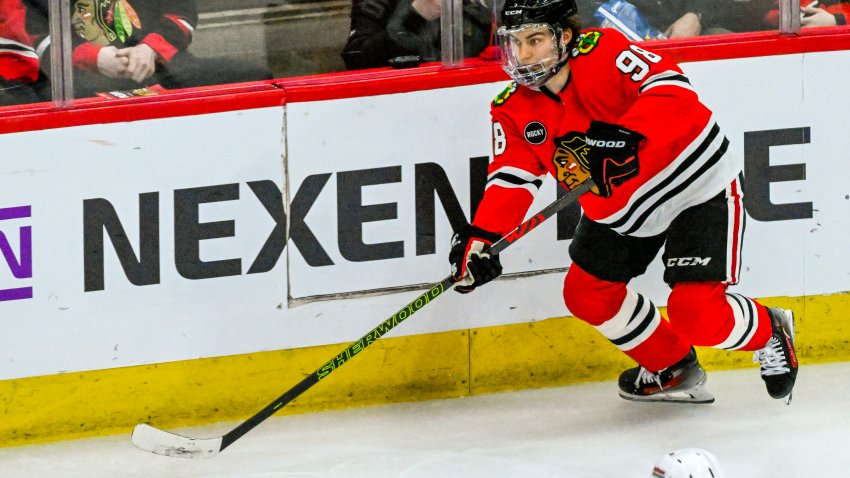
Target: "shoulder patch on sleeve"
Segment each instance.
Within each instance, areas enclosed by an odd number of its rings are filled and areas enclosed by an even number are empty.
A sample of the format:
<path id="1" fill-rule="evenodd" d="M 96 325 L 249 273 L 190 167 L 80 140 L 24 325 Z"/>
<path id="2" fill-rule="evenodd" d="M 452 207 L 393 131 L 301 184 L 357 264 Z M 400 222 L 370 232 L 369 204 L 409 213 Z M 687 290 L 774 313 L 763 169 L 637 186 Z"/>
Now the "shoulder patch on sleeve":
<path id="1" fill-rule="evenodd" d="M 498 107 L 505 103 L 508 99 L 510 97 L 515 93 L 518 88 L 518 84 L 515 82 L 513 82 L 508 86 L 501 92 L 495 97 L 492 103 L 494 107 Z"/>
<path id="2" fill-rule="evenodd" d="M 584 55 L 588 54 L 596 48 L 603 34 L 602 32 L 593 30 L 582 33 L 577 40 L 571 54 L 572 57 L 576 57 L 580 55 Z"/>

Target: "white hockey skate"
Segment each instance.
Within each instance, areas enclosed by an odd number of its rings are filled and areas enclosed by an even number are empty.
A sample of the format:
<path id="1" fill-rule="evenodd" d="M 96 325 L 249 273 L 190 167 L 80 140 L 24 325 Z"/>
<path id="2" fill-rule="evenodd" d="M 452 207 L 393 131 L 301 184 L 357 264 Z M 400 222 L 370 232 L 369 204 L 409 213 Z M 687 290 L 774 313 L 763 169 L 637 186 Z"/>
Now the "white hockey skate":
<path id="1" fill-rule="evenodd" d="M 628 400 L 654 402 L 713 403 L 715 399 L 705 386 L 707 379 L 707 375 L 704 369 L 700 366 L 693 347 L 686 357 L 673 365 L 655 373 L 649 371 L 642 367 L 638 367 L 626 370 L 621 375 L 619 379 L 620 396 Z"/>

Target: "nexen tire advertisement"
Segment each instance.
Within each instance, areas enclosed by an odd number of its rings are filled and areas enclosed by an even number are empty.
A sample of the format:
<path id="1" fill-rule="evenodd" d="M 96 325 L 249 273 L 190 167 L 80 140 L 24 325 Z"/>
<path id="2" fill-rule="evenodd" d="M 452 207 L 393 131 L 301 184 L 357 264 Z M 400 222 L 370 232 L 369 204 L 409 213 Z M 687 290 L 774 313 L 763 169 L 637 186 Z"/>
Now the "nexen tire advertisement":
<path id="1" fill-rule="evenodd" d="M 0 316 L 8 333 L 0 335 L 0 379 L 348 342 L 357 338 L 449 273 L 448 254 L 452 229 L 470 217 L 482 193 L 492 148 L 489 103 L 507 84 L 503 82 L 368 97 L 291 103 L 280 107 L 0 135 L 4 186 L 0 192 Z M 850 105 L 828 85 L 850 81 L 850 72 L 833 67 L 850 61 L 850 53 L 842 51 L 684 64 L 684 69 L 731 139 L 730 153 L 745 158 L 747 225 L 740 292 L 757 297 L 817 295 L 850 290 L 850 276 L 841 265 L 850 263 L 846 239 L 850 209 L 849 165 L 840 152 L 850 150 L 844 117 Z M 567 249 L 580 210 L 573 206 L 539 227 L 501 256 L 507 276 L 465 297 L 449 292 L 391 333 L 403 335 L 532 321 L 569 314 L 561 298 L 563 271 L 569 264 Z M 660 259 L 635 283 L 658 305 L 666 302 Z M 535 212 L 556 198 L 555 182 L 547 179 L 530 212 Z M 552 140 L 546 131 L 533 128 L 525 134 L 532 140 Z M 697 268 L 709 258 L 677 258 Z"/>

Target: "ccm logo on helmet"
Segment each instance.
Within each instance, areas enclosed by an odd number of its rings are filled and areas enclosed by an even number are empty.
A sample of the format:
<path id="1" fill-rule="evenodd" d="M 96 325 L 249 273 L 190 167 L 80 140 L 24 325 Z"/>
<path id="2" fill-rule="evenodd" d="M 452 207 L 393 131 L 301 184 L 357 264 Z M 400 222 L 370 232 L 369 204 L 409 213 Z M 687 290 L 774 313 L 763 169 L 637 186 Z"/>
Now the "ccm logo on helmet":
<path id="1" fill-rule="evenodd" d="M 621 148 L 625 147 L 626 143 L 625 141 L 616 141 L 612 140 L 608 141 L 602 140 L 595 140 L 587 137 L 586 142 L 587 146 L 596 147 Z"/>
<path id="2" fill-rule="evenodd" d="M 524 134 L 526 140 L 530 143 L 536 145 L 542 144 L 546 140 L 547 134 L 545 126 L 541 123 L 535 121 L 530 123 L 525 127 Z"/>

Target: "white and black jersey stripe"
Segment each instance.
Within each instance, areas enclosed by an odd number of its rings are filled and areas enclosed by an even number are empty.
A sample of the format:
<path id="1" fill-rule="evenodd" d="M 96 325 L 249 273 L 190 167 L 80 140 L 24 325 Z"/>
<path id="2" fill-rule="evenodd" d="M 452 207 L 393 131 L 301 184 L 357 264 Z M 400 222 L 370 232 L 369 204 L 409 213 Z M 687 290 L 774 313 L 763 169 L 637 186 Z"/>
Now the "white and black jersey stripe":
<path id="1" fill-rule="evenodd" d="M 51 36 L 47 36 L 41 40 L 36 46 L 35 51 L 38 58 L 43 58 L 45 54 L 48 50 L 51 44 Z"/>
<path id="2" fill-rule="evenodd" d="M 24 44 L 4 37 L 0 37 L 0 54 L 10 53 L 19 56 L 28 57 L 36 59 L 38 58 L 33 48 Z"/>
<path id="3" fill-rule="evenodd" d="M 662 86 L 678 86 L 693 91 L 694 90 L 688 78 L 681 73 L 673 70 L 669 70 L 651 76 L 645 80 L 639 90 L 639 95 L 655 87 Z"/>
<path id="4" fill-rule="evenodd" d="M 726 293 L 726 298 L 733 311 L 734 319 L 734 326 L 728 338 L 714 347 L 729 350 L 737 350 L 749 343 L 752 339 L 758 327 L 758 317 L 757 308 L 753 300 L 739 294 L 731 293 Z"/>
<path id="5" fill-rule="evenodd" d="M 488 175 L 487 188 L 496 185 L 506 188 L 519 188 L 528 190 L 533 195 L 537 193 L 545 177 L 545 173 L 540 176 L 536 176 L 529 172 L 519 168 L 507 166 L 503 166 Z"/>
<path id="6" fill-rule="evenodd" d="M 614 317 L 596 327 L 598 331 L 607 338 L 622 351 L 629 351 L 646 341 L 659 326 L 662 319 L 660 313 L 653 303 L 640 294 L 628 289 L 626 297 L 620 309 Z"/>
<path id="7" fill-rule="evenodd" d="M 190 35 L 194 33 L 194 29 L 193 25 L 186 20 L 184 19 L 180 19 L 176 21 L 182 25 L 185 30 L 189 32 Z"/>
<path id="8" fill-rule="evenodd" d="M 666 167 L 637 190 L 622 209 L 611 215 L 596 221 L 606 225 L 620 234 L 642 237 L 658 235 L 666 230 L 673 218 L 686 209 L 709 199 L 725 188 L 740 172 L 743 164 L 725 155 L 729 144 L 728 139 L 721 133 L 718 125 L 712 120 L 696 139 Z"/>

